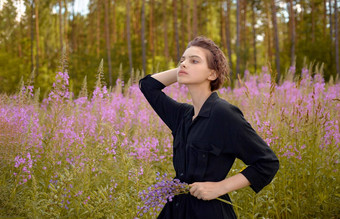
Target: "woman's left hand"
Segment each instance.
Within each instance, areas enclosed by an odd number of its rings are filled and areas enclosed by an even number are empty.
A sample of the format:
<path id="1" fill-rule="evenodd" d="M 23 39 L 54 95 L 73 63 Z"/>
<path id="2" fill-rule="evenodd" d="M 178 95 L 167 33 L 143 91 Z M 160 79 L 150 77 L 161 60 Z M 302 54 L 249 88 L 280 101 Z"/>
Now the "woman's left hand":
<path id="1" fill-rule="evenodd" d="M 196 182 L 194 183 L 189 185 L 190 187 L 190 194 L 195 197 L 199 199 L 206 200 L 212 200 L 217 198 L 223 194 L 221 186 L 219 182 Z"/>

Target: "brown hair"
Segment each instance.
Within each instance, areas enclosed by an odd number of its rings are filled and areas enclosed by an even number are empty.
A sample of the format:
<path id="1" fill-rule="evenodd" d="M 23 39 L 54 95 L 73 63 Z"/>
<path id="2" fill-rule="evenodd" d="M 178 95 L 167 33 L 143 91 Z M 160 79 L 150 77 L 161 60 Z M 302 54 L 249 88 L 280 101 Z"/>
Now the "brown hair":
<path id="1" fill-rule="evenodd" d="M 213 91 L 219 89 L 223 84 L 226 79 L 229 80 L 229 67 L 228 62 L 224 54 L 218 46 L 211 40 L 203 36 L 200 36 L 193 39 L 193 40 L 189 42 L 187 48 L 194 46 L 203 48 L 211 52 L 209 53 L 211 54 L 207 54 L 207 58 L 208 68 L 216 71 L 217 77 L 215 80 L 210 82 L 211 91 Z"/>

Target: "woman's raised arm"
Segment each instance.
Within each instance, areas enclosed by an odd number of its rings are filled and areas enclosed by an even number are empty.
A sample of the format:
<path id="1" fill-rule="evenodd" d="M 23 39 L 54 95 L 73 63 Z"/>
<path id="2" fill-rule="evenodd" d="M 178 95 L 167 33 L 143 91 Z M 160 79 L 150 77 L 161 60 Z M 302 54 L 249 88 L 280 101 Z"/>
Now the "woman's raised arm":
<path id="1" fill-rule="evenodd" d="M 163 84 L 163 85 L 168 86 L 176 82 L 177 82 L 177 74 L 178 68 L 174 68 L 176 69 L 172 69 L 158 73 L 151 75 L 151 77 L 155 78 L 157 80 Z"/>

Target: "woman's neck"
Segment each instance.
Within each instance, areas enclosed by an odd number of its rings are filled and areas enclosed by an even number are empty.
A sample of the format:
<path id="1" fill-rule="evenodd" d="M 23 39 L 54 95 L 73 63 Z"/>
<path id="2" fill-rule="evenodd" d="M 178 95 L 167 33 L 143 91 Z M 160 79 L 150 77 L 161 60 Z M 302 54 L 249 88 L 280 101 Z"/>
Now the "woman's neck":
<path id="1" fill-rule="evenodd" d="M 191 94 L 192 101 L 194 108 L 194 113 L 193 120 L 197 116 L 204 103 L 208 98 L 211 95 L 212 91 L 208 88 L 203 87 L 199 86 L 188 86 L 189 93 Z"/>

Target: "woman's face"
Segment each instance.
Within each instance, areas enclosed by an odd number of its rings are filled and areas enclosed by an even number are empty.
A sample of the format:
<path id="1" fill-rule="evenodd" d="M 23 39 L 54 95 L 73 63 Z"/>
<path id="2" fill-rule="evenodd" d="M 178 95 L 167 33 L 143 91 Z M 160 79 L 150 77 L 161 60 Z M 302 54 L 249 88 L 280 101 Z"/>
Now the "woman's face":
<path id="1" fill-rule="evenodd" d="M 192 47 L 187 48 L 181 58 L 177 74 L 177 81 L 182 84 L 188 85 L 201 84 L 207 83 L 210 87 L 210 81 L 217 79 L 213 70 L 208 68 L 207 55 L 211 52 L 201 47 L 192 46 Z"/>

